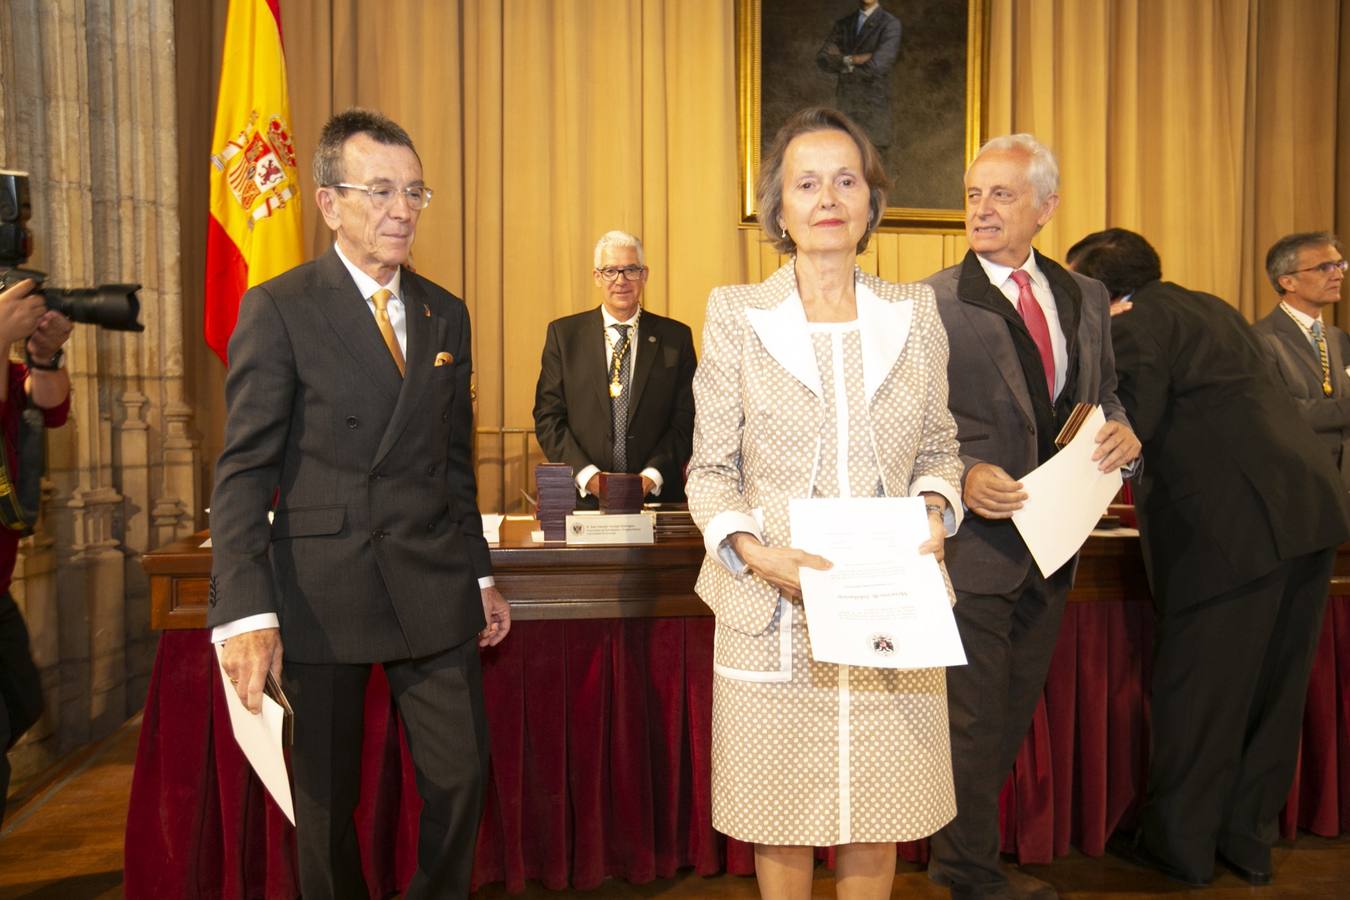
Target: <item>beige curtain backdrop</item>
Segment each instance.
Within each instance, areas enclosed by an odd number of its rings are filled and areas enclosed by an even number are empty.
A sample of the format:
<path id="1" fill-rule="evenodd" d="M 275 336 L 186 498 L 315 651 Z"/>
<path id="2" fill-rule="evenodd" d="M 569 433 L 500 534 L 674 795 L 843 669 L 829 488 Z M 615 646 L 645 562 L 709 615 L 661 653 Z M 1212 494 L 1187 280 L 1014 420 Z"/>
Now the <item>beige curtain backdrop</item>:
<path id="1" fill-rule="evenodd" d="M 717 284 L 763 278 L 781 263 L 754 232 L 737 230 L 734 0 L 465 0 L 461 2 L 281 0 L 296 134 L 302 153 L 310 153 L 324 118 L 353 103 L 379 108 L 410 129 L 437 196 L 421 222 L 415 260 L 419 270 L 466 298 L 474 318 L 479 426 L 529 429 L 538 359 L 548 320 L 597 303 L 590 275 L 592 243 L 605 229 L 622 228 L 642 236 L 652 271 L 645 304 L 701 329 L 706 293 Z M 987 135 L 1029 130 L 1057 151 L 1062 167 L 1061 209 L 1038 242 L 1053 257 L 1089 231 L 1116 225 L 1139 230 L 1159 247 L 1167 278 L 1220 295 L 1253 319 L 1275 305 L 1261 265 L 1269 243 L 1290 230 L 1347 228 L 1350 209 L 1350 0 L 991 0 Z M 179 35 L 199 51 L 180 60 L 183 163 L 184 215 L 203 192 L 224 0 L 178 0 Z M 861 264 L 886 278 L 916 280 L 959 260 L 966 246 L 961 235 L 879 235 Z M 522 437 L 479 437 L 484 508 L 517 502 Z M 208 468 L 220 444 L 219 365 L 199 342 L 192 368 Z M 184 278 L 199 270 L 203 228 L 184 218 Z M 330 242 L 321 221 L 311 213 L 305 227 L 316 255 Z M 184 296 L 200 298 L 199 283 L 187 281 Z"/>

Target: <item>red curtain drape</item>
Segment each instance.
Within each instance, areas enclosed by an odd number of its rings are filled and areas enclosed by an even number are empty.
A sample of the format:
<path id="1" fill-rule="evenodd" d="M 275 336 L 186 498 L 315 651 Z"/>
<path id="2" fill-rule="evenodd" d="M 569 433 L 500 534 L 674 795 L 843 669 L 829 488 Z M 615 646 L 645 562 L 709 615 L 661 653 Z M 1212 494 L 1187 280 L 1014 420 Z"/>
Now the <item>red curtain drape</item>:
<path id="1" fill-rule="evenodd" d="M 501 881 L 514 891 L 532 879 L 554 889 L 591 889 L 609 876 L 641 883 L 692 866 L 699 874 L 753 872 L 752 848 L 711 830 L 709 775 L 712 618 L 517 622 L 508 641 L 483 654 L 485 695 L 492 739 L 492 770 L 477 848 L 475 885 Z M 254 779 L 233 741 L 212 651 L 204 630 L 162 634 L 143 722 L 127 824 L 125 886 L 127 898 L 292 898 L 296 895 L 293 830 Z M 1090 856 L 1100 854 L 1111 831 L 1130 816 L 1143 784 L 1148 729 L 1146 697 L 1151 619 L 1149 606 L 1135 601 L 1070 603 L 1046 690 L 1004 793 L 1001 811 L 1004 848 L 1024 862 L 1046 863 L 1075 845 Z M 1300 827 L 1329 837 L 1350 825 L 1350 733 L 1350 640 L 1350 597 L 1331 600 L 1309 691 L 1300 770 L 1281 822 L 1286 837 Z M 377 672 L 367 693 L 362 793 L 356 819 L 371 896 L 385 896 L 405 886 L 413 869 L 418 808 L 411 766 L 382 673 Z M 923 843 L 900 845 L 901 855 L 919 861 L 927 852 Z"/>

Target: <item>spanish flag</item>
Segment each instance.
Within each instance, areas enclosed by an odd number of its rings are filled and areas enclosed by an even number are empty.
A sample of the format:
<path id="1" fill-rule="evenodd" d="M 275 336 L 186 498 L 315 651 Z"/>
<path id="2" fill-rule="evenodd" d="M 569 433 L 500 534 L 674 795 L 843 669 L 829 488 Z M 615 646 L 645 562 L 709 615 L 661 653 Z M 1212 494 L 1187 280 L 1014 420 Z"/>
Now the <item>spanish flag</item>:
<path id="1" fill-rule="evenodd" d="M 303 262 L 300 194 L 296 153 L 293 141 L 278 0 L 230 0 L 229 5 L 210 166 L 210 198 L 205 281 L 205 341 L 226 362 L 228 341 L 236 323 L 240 299 L 245 290 Z"/>

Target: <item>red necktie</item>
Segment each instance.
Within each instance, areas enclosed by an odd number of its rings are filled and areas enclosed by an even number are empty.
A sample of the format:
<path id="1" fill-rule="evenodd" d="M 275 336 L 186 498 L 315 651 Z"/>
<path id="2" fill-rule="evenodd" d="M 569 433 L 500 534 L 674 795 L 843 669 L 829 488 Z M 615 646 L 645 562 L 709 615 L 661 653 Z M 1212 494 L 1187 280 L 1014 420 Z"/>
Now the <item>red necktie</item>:
<path id="1" fill-rule="evenodd" d="M 1038 349 L 1051 399 L 1053 400 L 1055 384 L 1055 362 L 1048 325 L 1043 311 L 1032 290 L 1029 276 L 1024 270 L 1015 270 L 1011 275 L 1019 290 L 1016 307 Z"/>

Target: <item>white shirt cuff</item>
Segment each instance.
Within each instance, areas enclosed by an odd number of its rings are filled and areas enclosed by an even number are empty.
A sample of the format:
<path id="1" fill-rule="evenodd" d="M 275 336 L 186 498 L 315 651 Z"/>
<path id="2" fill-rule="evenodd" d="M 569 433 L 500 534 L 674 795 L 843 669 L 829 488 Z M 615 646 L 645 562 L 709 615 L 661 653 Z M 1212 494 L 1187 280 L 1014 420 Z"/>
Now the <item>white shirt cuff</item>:
<path id="1" fill-rule="evenodd" d="M 588 496 L 586 486 L 590 479 L 600 471 L 598 467 L 594 465 L 588 465 L 577 474 L 575 481 L 579 492 L 582 497 Z"/>
<path id="2" fill-rule="evenodd" d="M 478 579 L 478 586 L 483 589 L 495 587 L 495 580 L 494 576 L 486 576 Z"/>
<path id="3" fill-rule="evenodd" d="M 738 576 L 746 571 L 746 564 L 732 548 L 728 540 L 731 535 L 738 532 L 748 532 L 763 543 L 762 522 L 762 511 L 754 510 L 750 514 L 734 511 L 723 511 L 715 516 L 704 530 L 705 548 L 709 556 L 717 560 L 731 573 Z"/>
<path id="4" fill-rule="evenodd" d="M 219 644 L 234 636 L 253 631 L 279 627 L 279 621 L 275 613 L 261 613 L 235 620 L 215 627 L 212 631 L 211 639 L 213 643 Z"/>
<path id="5" fill-rule="evenodd" d="M 643 469 L 640 473 L 640 475 L 647 478 L 653 482 L 653 487 L 650 493 L 655 496 L 659 496 L 663 485 L 663 479 L 661 473 L 655 468 L 649 467 Z"/>

